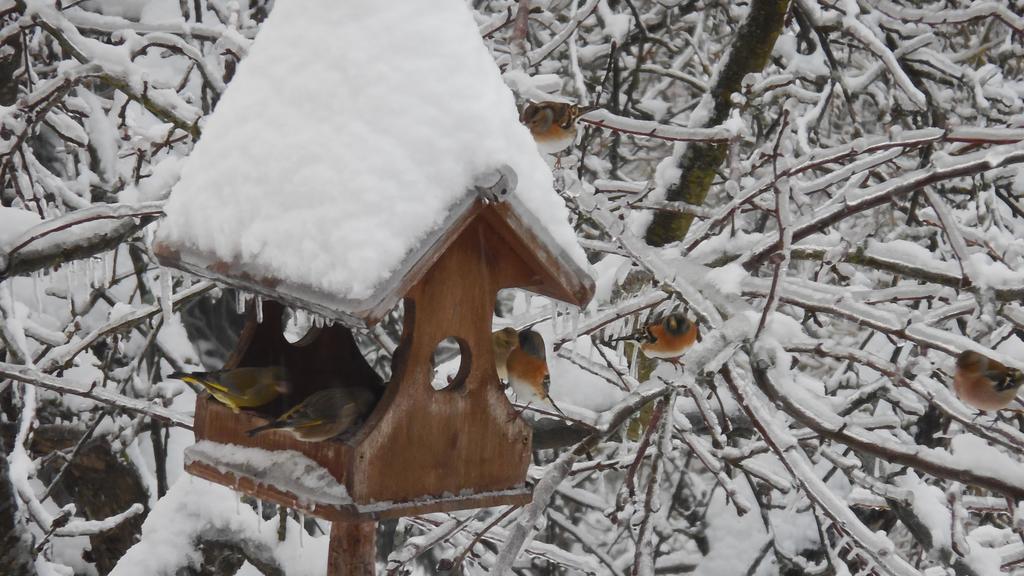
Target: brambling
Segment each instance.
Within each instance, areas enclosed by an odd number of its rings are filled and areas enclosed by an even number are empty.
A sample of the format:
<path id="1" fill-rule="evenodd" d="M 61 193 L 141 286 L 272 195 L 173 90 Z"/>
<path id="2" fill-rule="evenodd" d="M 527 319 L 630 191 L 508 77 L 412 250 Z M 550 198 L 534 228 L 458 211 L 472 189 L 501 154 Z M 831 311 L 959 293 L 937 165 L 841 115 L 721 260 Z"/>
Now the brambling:
<path id="1" fill-rule="evenodd" d="M 549 395 L 551 382 L 546 357 L 544 340 L 540 334 L 530 329 L 526 329 L 518 333 L 518 344 L 509 354 L 507 361 L 507 369 L 508 381 L 517 398 L 520 402 L 534 398 L 547 401 L 562 417 L 567 417 Z"/>
<path id="2" fill-rule="evenodd" d="M 627 340 L 639 343 L 641 350 L 647 357 L 675 361 L 698 340 L 699 332 L 697 325 L 680 312 L 675 312 L 646 325 L 642 332 L 618 338 L 608 339 L 608 343 Z"/>
<path id="3" fill-rule="evenodd" d="M 597 106 L 587 106 L 581 107 L 574 104 L 563 102 L 546 101 L 544 102 L 529 102 L 521 112 L 520 121 L 529 128 L 540 150 L 548 154 L 554 154 L 570 146 L 574 142 L 577 131 L 577 121 L 581 116 L 598 108 Z"/>
<path id="4" fill-rule="evenodd" d="M 492 339 L 496 371 L 499 379 L 503 381 L 508 381 L 507 360 L 513 348 L 515 348 L 518 342 L 518 333 L 513 327 L 507 327 L 492 333 Z"/>
<path id="5" fill-rule="evenodd" d="M 372 409 L 378 397 L 367 387 L 332 387 L 314 393 L 272 422 L 247 431 L 248 436 L 252 436 L 268 430 L 279 429 L 287 430 L 299 440 L 307 442 L 317 442 L 327 440 L 347 431 Z"/>
<path id="6" fill-rule="evenodd" d="M 246 367 L 227 370 L 188 373 L 178 372 L 170 374 L 169 378 L 179 379 L 187 383 L 203 387 L 215 398 L 236 413 L 242 408 L 254 408 L 270 403 L 283 393 L 288 393 L 290 389 L 287 371 L 283 366 L 270 366 L 266 367 Z"/>
<path id="7" fill-rule="evenodd" d="M 1024 374 L 1016 368 L 1010 368 L 999 362 L 972 350 L 965 350 L 957 357 L 953 385 L 954 391 L 963 402 L 979 410 L 994 411 L 1007 407 L 1014 399 L 1019 389 L 1024 382 Z"/>

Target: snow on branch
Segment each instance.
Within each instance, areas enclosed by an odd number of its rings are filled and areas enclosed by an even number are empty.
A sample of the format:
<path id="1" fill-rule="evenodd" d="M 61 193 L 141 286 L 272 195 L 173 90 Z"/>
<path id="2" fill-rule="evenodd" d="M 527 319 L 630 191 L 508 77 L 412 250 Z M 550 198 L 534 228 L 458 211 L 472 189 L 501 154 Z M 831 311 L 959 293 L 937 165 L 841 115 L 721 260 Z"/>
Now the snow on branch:
<path id="1" fill-rule="evenodd" d="M 897 439 L 875 431 L 869 431 L 846 421 L 797 386 L 782 383 L 769 372 L 774 368 L 777 372 L 782 369 L 771 359 L 762 355 L 754 357 L 752 365 L 753 375 L 759 389 L 797 421 L 820 434 L 850 447 L 857 451 L 911 467 L 934 476 L 988 489 L 1011 498 L 1024 498 L 1024 465 L 1016 462 L 1004 467 L 995 464 L 979 466 L 974 457 L 966 455 L 967 445 L 974 446 L 975 442 L 964 442 L 962 450 L 951 453 L 944 450 L 909 445 Z M 731 385 L 734 393 L 745 396 L 750 403 L 756 401 L 740 387 Z"/>
<path id="2" fill-rule="evenodd" d="M 98 205 L 76 211 L 48 220 L 29 229 L 0 246 L 0 281 L 11 276 L 30 274 L 46 267 L 79 259 L 87 258 L 114 248 L 162 215 L 162 201 L 130 205 L 124 204 Z"/>
<path id="3" fill-rule="evenodd" d="M 633 119 L 615 115 L 604 110 L 598 110 L 582 117 L 580 121 L 601 128 L 632 135 L 679 142 L 705 142 L 716 143 L 727 142 L 736 137 L 735 131 L 725 125 L 707 128 L 692 128 L 660 124 L 653 122 Z"/>
<path id="4" fill-rule="evenodd" d="M 42 371 L 46 372 L 63 367 L 67 367 L 79 354 L 93 345 L 102 338 L 128 330 L 163 313 L 163 304 L 156 304 L 135 309 L 125 314 L 121 315 L 98 327 L 83 337 L 74 340 L 62 346 L 55 347 L 38 363 Z M 174 294 L 170 300 L 173 309 L 179 309 L 189 302 L 212 290 L 216 286 L 211 282 L 199 282 L 186 289 Z"/>
<path id="5" fill-rule="evenodd" d="M 83 385 L 49 375 L 30 367 L 0 362 L 0 378 L 14 380 L 63 394 L 70 394 L 94 400 L 102 404 L 149 416 L 161 422 L 192 430 L 193 420 L 190 416 L 163 407 L 159 402 L 129 397 L 104 387 Z"/>

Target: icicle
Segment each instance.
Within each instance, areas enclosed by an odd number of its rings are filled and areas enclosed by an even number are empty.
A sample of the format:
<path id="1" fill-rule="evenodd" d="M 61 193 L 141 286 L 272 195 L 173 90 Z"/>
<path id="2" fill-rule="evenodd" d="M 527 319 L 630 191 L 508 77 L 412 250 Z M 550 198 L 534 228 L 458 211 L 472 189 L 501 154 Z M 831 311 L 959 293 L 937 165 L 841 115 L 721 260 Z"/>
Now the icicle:
<path id="1" fill-rule="evenodd" d="M 256 319 L 258 324 L 261 324 L 263 320 L 263 313 L 262 298 L 258 295 L 254 297 L 254 301 L 256 312 Z"/>
<path id="2" fill-rule="evenodd" d="M 299 538 L 299 542 L 300 548 L 304 548 L 304 543 L 303 534 L 305 531 L 305 516 L 303 511 L 299 510 L 297 512 L 299 524 L 298 530 Z"/>
<path id="3" fill-rule="evenodd" d="M 98 288 L 105 287 L 106 269 L 107 262 L 103 256 L 95 258 L 95 263 L 94 270 L 96 274 L 94 278 L 94 287 Z"/>
<path id="4" fill-rule="evenodd" d="M 257 512 L 257 533 L 260 534 L 262 533 L 262 526 L 264 521 L 263 510 L 263 503 L 262 499 L 256 498 Z"/>
<path id="5" fill-rule="evenodd" d="M 37 271 L 32 274 L 33 286 L 36 308 L 40 315 L 43 311 L 43 304 L 42 291 L 40 283 L 41 272 Z"/>
<path id="6" fill-rule="evenodd" d="M 160 280 L 161 289 L 160 294 L 160 302 L 163 319 L 163 324 L 165 327 L 170 325 L 173 318 L 173 288 L 171 274 L 165 269 L 161 271 Z"/>
<path id="7" fill-rule="evenodd" d="M 85 258 L 84 261 L 84 277 L 86 286 L 90 288 L 94 288 L 92 281 L 94 274 L 92 258 Z"/>
<path id="8" fill-rule="evenodd" d="M 6 288 L 8 292 L 8 296 L 11 308 L 10 309 L 10 314 L 15 314 L 14 303 L 16 302 L 14 288 L 14 281 L 9 280 L 5 282 L 0 282 L 0 284 L 6 284 Z M 0 300 L 2 300 L 1 296 Z"/>
<path id="9" fill-rule="evenodd" d="M 75 307 L 74 302 L 74 297 L 72 275 L 70 266 L 66 265 L 63 268 L 65 277 L 66 287 L 66 298 L 69 304 L 69 310 L 71 311 L 71 315 L 73 316 Z"/>
<path id="10" fill-rule="evenodd" d="M 105 252 L 101 258 L 103 264 L 102 268 L 101 287 L 105 289 L 109 286 L 109 279 L 112 278 L 116 271 L 113 268 L 109 252 Z"/>
<path id="11" fill-rule="evenodd" d="M 239 314 L 244 314 L 246 311 L 246 296 L 244 292 L 239 289 L 236 293 L 236 312 Z"/>
<path id="12" fill-rule="evenodd" d="M 638 358 L 639 346 L 634 346 L 632 350 L 632 355 L 630 362 L 630 376 L 636 380 L 640 379 L 639 378 L 639 373 Z"/>

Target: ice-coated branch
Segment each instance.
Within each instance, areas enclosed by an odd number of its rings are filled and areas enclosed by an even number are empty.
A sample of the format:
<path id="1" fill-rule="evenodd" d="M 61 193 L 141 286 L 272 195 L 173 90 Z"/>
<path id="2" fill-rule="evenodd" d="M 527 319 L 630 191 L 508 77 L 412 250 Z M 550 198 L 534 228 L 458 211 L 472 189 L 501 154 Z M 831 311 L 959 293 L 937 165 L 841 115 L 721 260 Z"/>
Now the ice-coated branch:
<path id="1" fill-rule="evenodd" d="M 722 465 L 722 458 L 705 440 L 694 431 L 693 427 L 685 415 L 676 414 L 674 419 L 679 435 L 690 449 L 691 453 L 695 455 L 710 473 L 714 475 L 719 483 L 728 495 L 739 516 L 744 515 L 752 509 L 751 505 L 745 496 L 738 491 Z"/>
<path id="2" fill-rule="evenodd" d="M 127 54 L 111 60 L 110 47 L 86 37 L 58 11 L 40 1 L 34 1 L 27 15 L 57 41 L 66 52 L 81 63 L 99 65 L 103 71 L 99 75 L 104 81 L 144 107 L 156 117 L 175 126 L 195 138 L 199 136 L 198 120 L 201 114 L 198 110 L 186 102 L 173 91 L 152 87 L 143 79 L 144 75 L 129 59 Z"/>
<path id="3" fill-rule="evenodd" d="M 641 505 L 634 512 L 634 516 L 629 522 L 636 527 L 635 548 L 632 574 L 636 576 L 655 576 L 655 553 L 654 524 L 657 517 L 662 517 L 661 485 L 666 463 L 665 460 L 671 452 L 672 420 L 676 396 L 674 393 L 659 401 L 655 409 L 657 414 L 659 407 L 665 415 L 658 424 L 653 417 L 648 427 L 657 431 L 652 447 L 651 463 L 647 481 L 647 485 Z"/>
<path id="4" fill-rule="evenodd" d="M 83 386 L 64 379 L 51 376 L 33 368 L 0 362 L 0 378 L 14 380 L 60 393 L 65 393 L 90 399 L 103 404 L 146 415 L 164 423 L 192 430 L 193 419 L 186 415 L 166 408 L 157 402 L 128 397 L 109 389 L 96 386 Z"/>
<path id="5" fill-rule="evenodd" d="M 536 524 L 547 509 L 557 488 L 570 473 L 576 460 L 593 450 L 603 438 L 615 431 L 643 406 L 652 401 L 666 396 L 672 392 L 672 388 L 664 385 L 649 384 L 635 390 L 613 408 L 601 414 L 597 423 L 598 431 L 593 433 L 578 444 L 574 448 L 563 453 L 555 462 L 548 466 L 544 474 L 535 485 L 532 502 L 524 507 L 521 518 L 511 530 L 492 569 L 492 573 L 502 576 L 511 572 L 513 562 L 525 545 Z"/>
<path id="6" fill-rule="evenodd" d="M 109 517 L 102 520 L 73 520 L 53 532 L 54 536 L 63 537 L 88 536 L 97 534 L 114 529 L 127 520 L 137 516 L 143 512 L 146 508 L 140 503 L 135 503 L 123 512 Z"/>
<path id="7" fill-rule="evenodd" d="M 654 122 L 634 119 L 616 115 L 604 110 L 597 110 L 582 117 L 579 121 L 601 128 L 636 136 L 647 137 L 676 142 L 698 142 L 721 143 L 727 142 L 736 136 L 733 131 L 724 126 L 719 126 L 704 128 L 690 128 L 661 124 Z"/>
<path id="8" fill-rule="evenodd" d="M 623 572 L 615 565 L 615 561 L 606 553 L 593 543 L 589 537 L 582 530 L 563 514 L 557 510 L 551 509 L 548 513 L 552 522 L 561 529 L 574 538 L 586 552 L 595 556 L 605 567 L 612 576 L 624 576 Z"/>
<path id="9" fill-rule="evenodd" d="M 786 351 L 824 356 L 850 361 L 869 368 L 885 376 L 898 386 L 906 387 L 922 398 L 938 408 L 943 414 L 958 422 L 966 429 L 979 436 L 1013 450 L 1024 451 L 1024 433 L 1014 427 L 1000 421 L 980 423 L 976 412 L 957 400 L 948 388 L 934 381 L 925 375 L 918 375 L 913 379 L 908 378 L 898 366 L 867 351 L 843 347 L 823 342 L 800 344 L 787 344 Z M 988 350 L 988 354 L 995 356 L 994 352 Z"/>
<path id="10" fill-rule="evenodd" d="M 398 574 L 402 568 L 441 542 L 448 539 L 454 534 L 465 527 L 475 517 L 471 515 L 461 520 L 453 517 L 445 518 L 437 513 L 429 516 L 438 517 L 438 525 L 424 534 L 407 539 L 403 546 L 388 555 L 386 568 L 389 574 Z"/>
<path id="11" fill-rule="evenodd" d="M 27 230 L 7 245 L 0 245 L 0 281 L 13 276 L 29 274 L 52 265 L 90 257 L 114 248 L 162 215 L 162 202 L 150 202 L 134 205 L 124 204 L 96 205 L 45 221 Z"/>
<path id="12" fill-rule="evenodd" d="M 772 189 L 780 179 L 799 175 L 814 170 L 824 170 L 835 164 L 854 159 L 864 154 L 868 157 L 853 162 L 837 170 L 829 170 L 827 174 L 809 183 L 798 183 L 794 185 L 797 190 L 807 193 L 824 187 L 874 167 L 895 157 L 893 150 L 904 151 L 926 145 L 947 142 L 969 142 L 975 144 L 1012 144 L 1024 141 L 1024 130 L 1016 128 L 981 128 L 957 127 L 946 130 L 931 128 L 897 132 L 887 136 L 876 136 L 860 138 L 846 144 L 816 150 L 806 156 L 795 159 L 788 167 L 779 169 L 777 174 L 765 176 L 749 188 L 740 192 L 734 199 L 718 210 L 713 217 L 702 225 L 687 244 L 686 251 L 691 251 L 729 221 L 740 207 Z"/>
<path id="13" fill-rule="evenodd" d="M 861 190 L 851 191 L 842 200 L 817 210 L 808 218 L 794 226 L 792 240 L 796 242 L 827 228 L 853 215 L 882 205 L 902 196 L 934 184 L 956 178 L 977 175 L 996 168 L 1024 162 L 1024 145 L 1009 145 L 1007 149 L 968 154 L 938 165 L 906 173 L 898 178 Z M 758 245 L 745 260 L 744 266 L 749 270 L 755 269 L 766 258 L 780 249 L 781 243 L 777 240 Z"/>
<path id="14" fill-rule="evenodd" d="M 868 557 L 890 574 L 901 576 L 921 576 L 919 572 L 898 555 L 892 542 L 885 536 L 869 529 L 852 511 L 822 480 L 793 437 L 779 425 L 779 420 L 755 394 L 748 384 L 740 382 L 727 371 L 726 381 L 734 396 L 760 432 L 762 437 L 781 461 L 811 501 L 855 543 L 860 553 Z M 765 369 L 754 366 L 756 376 Z"/>
<path id="15" fill-rule="evenodd" d="M 856 0 L 845 0 L 841 3 L 846 15 L 840 20 L 846 31 L 881 59 L 900 88 L 918 108 L 923 109 L 927 108 L 927 100 L 925 96 L 913 83 L 891 50 L 858 17 L 860 10 Z"/>
<path id="16" fill-rule="evenodd" d="M 881 433 L 863 429 L 827 410 L 821 402 L 810 404 L 804 394 L 797 396 L 798 387 L 780 386 L 768 372 L 772 367 L 771 360 L 761 357 L 752 360 L 752 373 L 759 388 L 788 414 L 799 422 L 823 436 L 846 445 L 859 452 L 882 458 L 886 461 L 905 465 L 937 477 L 985 488 L 1009 497 L 1024 498 L 1024 486 L 1014 477 L 1020 472 L 1015 470 L 996 471 L 991 469 L 979 469 L 943 450 L 908 445 L 892 437 L 887 437 Z"/>
<path id="17" fill-rule="evenodd" d="M 888 0 L 884 0 L 876 3 L 876 9 L 883 14 L 894 20 L 934 25 L 951 25 L 967 23 L 976 20 L 987 18 L 997 18 L 1019 33 L 1024 32 L 1024 17 L 1013 12 L 1005 3 L 997 2 L 974 1 L 964 8 L 955 8 L 935 9 L 935 7 L 917 8 L 900 6 Z"/>
<path id="18" fill-rule="evenodd" d="M 583 320 L 571 330 L 565 333 L 556 334 L 553 347 L 556 352 L 564 345 L 580 337 L 591 334 L 606 326 L 624 318 L 634 315 L 643 310 L 655 307 L 669 299 L 669 294 L 662 292 L 649 292 L 617 303 L 613 306 Z"/>
<path id="19" fill-rule="evenodd" d="M 162 305 L 157 304 L 138 308 L 126 314 L 116 317 L 83 337 L 62 346 L 53 348 L 39 363 L 41 371 L 48 372 L 56 368 L 68 366 L 80 353 L 93 345 L 102 338 L 131 329 L 163 313 Z M 171 307 L 176 310 L 195 299 L 212 290 L 216 286 L 211 282 L 200 282 L 171 296 Z"/>

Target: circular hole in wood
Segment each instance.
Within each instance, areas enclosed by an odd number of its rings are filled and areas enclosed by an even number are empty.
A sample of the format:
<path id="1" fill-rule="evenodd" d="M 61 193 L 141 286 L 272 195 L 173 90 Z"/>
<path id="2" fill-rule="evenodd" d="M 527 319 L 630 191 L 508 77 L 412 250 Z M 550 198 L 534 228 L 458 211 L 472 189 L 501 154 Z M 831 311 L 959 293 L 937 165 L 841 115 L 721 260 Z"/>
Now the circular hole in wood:
<path id="1" fill-rule="evenodd" d="M 321 329 L 313 321 L 313 317 L 309 314 L 302 310 L 294 310 L 287 307 L 283 313 L 283 334 L 286 341 L 294 346 L 298 347 L 305 346 L 314 341 L 319 334 Z"/>
<path id="2" fill-rule="evenodd" d="M 435 390 L 449 390 L 454 391 L 462 389 L 469 371 L 470 357 L 468 345 L 461 339 L 450 336 L 440 341 L 435 348 L 431 358 L 432 375 L 431 384 Z"/>

